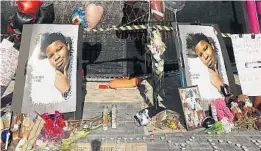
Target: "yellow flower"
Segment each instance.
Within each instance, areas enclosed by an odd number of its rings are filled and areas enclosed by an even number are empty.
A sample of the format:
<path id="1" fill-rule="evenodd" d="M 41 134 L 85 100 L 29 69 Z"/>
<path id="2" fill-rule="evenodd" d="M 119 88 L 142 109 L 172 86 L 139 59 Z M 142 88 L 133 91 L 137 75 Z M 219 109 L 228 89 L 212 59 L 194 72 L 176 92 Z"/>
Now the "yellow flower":
<path id="1" fill-rule="evenodd" d="M 177 129 L 177 127 L 176 123 L 172 121 L 170 125 L 170 128 L 173 129 Z"/>

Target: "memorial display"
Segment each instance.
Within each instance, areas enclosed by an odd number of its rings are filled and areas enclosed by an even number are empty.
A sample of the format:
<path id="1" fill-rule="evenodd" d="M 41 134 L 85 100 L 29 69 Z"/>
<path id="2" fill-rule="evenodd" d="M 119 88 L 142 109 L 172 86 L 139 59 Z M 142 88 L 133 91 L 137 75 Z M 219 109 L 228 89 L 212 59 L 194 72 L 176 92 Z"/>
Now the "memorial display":
<path id="1" fill-rule="evenodd" d="M 187 1 L 166 1 L 162 0 L 142 1 L 131 0 L 123 1 L 72 1 L 65 2 L 55 1 L 25 1 L 19 0 L 14 2 L 3 2 L 5 11 L 9 13 L 7 8 L 10 3 L 15 10 L 11 12 L 6 25 L 7 34 L 3 33 L 0 47 L 1 69 L 0 83 L 1 93 L 0 144 L 1 150 L 10 151 L 73 150 L 84 150 L 88 151 L 109 150 L 142 151 L 164 149 L 197 150 L 261 150 L 260 134 L 256 131 L 261 129 L 261 83 L 260 78 L 261 58 L 260 52 L 261 34 L 233 34 L 221 32 L 218 26 L 213 24 L 202 24 L 198 21 L 185 23 L 179 23 L 177 18 L 178 12 L 187 6 Z M 232 70 L 231 58 L 235 57 L 237 71 Z M 232 39 L 233 49 L 229 47 L 223 38 Z M 236 16 L 233 11 L 234 18 L 237 24 Z M 243 135 L 245 141 L 241 143 Z"/>

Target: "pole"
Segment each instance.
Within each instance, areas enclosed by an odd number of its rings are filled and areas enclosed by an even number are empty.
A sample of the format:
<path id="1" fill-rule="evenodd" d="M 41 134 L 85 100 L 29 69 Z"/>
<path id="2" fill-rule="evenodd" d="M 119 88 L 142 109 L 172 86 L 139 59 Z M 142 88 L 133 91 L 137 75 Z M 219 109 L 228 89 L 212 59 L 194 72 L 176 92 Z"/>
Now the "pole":
<path id="1" fill-rule="evenodd" d="M 174 10 L 174 15 L 176 26 L 176 31 L 177 43 L 177 47 L 178 51 L 177 51 L 179 55 L 180 72 L 181 86 L 182 87 L 186 87 L 185 71 L 184 66 L 184 60 L 182 52 L 181 42 L 180 37 L 180 32 L 178 23 L 177 18 L 177 10 Z"/>
<path id="2" fill-rule="evenodd" d="M 258 15 L 258 20 L 259 20 L 259 27 L 260 27 L 260 30 L 261 30 L 261 1 L 258 1 L 256 2 L 256 7 L 257 7 L 257 15 Z M 260 32 L 261 32 L 261 31 Z"/>
<path id="3" fill-rule="evenodd" d="M 256 4 L 254 0 L 250 0 L 252 1 L 246 1 L 247 10 L 248 14 L 249 23 L 250 25 L 250 29 L 251 33 L 260 33 L 259 25 L 258 20 L 256 6 Z"/>

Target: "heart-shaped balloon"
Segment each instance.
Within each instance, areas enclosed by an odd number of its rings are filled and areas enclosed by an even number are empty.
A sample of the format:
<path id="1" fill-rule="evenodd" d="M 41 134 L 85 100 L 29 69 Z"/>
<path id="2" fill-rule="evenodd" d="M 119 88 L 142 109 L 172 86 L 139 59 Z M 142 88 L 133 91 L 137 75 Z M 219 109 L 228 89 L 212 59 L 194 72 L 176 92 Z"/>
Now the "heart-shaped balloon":
<path id="1" fill-rule="evenodd" d="M 164 1 L 165 5 L 165 8 L 170 10 L 174 12 L 174 11 L 178 11 L 182 9 L 183 9 L 183 8 L 185 5 L 185 1 Z"/>
<path id="2" fill-rule="evenodd" d="M 101 19 L 103 15 L 103 11 L 104 11 L 102 6 L 98 6 L 92 3 L 90 4 L 86 7 L 85 13 L 86 21 L 87 19 L 88 28 L 92 29 L 95 28 L 95 27 L 99 22 Z"/>

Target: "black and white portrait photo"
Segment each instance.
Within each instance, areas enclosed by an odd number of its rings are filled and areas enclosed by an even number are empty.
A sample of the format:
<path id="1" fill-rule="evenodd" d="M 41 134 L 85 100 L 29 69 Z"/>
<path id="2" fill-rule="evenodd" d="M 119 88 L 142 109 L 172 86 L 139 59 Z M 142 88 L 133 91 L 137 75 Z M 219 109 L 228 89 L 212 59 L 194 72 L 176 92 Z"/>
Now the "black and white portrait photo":
<path id="1" fill-rule="evenodd" d="M 29 52 L 28 59 L 26 62 L 26 78 L 24 88 L 24 93 L 23 98 L 22 109 L 25 113 L 29 112 L 26 110 L 35 110 L 40 113 L 45 112 L 54 112 L 54 110 L 58 110 L 61 112 L 72 112 L 76 110 L 76 98 L 77 100 L 76 92 L 77 66 L 78 34 L 79 26 L 75 25 L 30 25 L 31 33 L 26 33 L 31 35 L 31 39 L 27 42 L 31 44 L 28 46 Z M 26 45 L 25 41 L 22 45 Z"/>
<path id="2" fill-rule="evenodd" d="M 188 25 L 180 25 L 180 35 L 182 43 L 182 51 L 184 60 L 185 68 L 186 79 L 188 86 L 197 85 L 199 89 L 201 96 L 202 100 L 206 102 L 206 104 L 210 102 L 215 99 L 223 97 L 221 91 L 221 87 L 229 84 L 228 80 L 225 66 L 220 44 L 217 36 L 217 32 L 214 27 L 210 26 Z"/>

